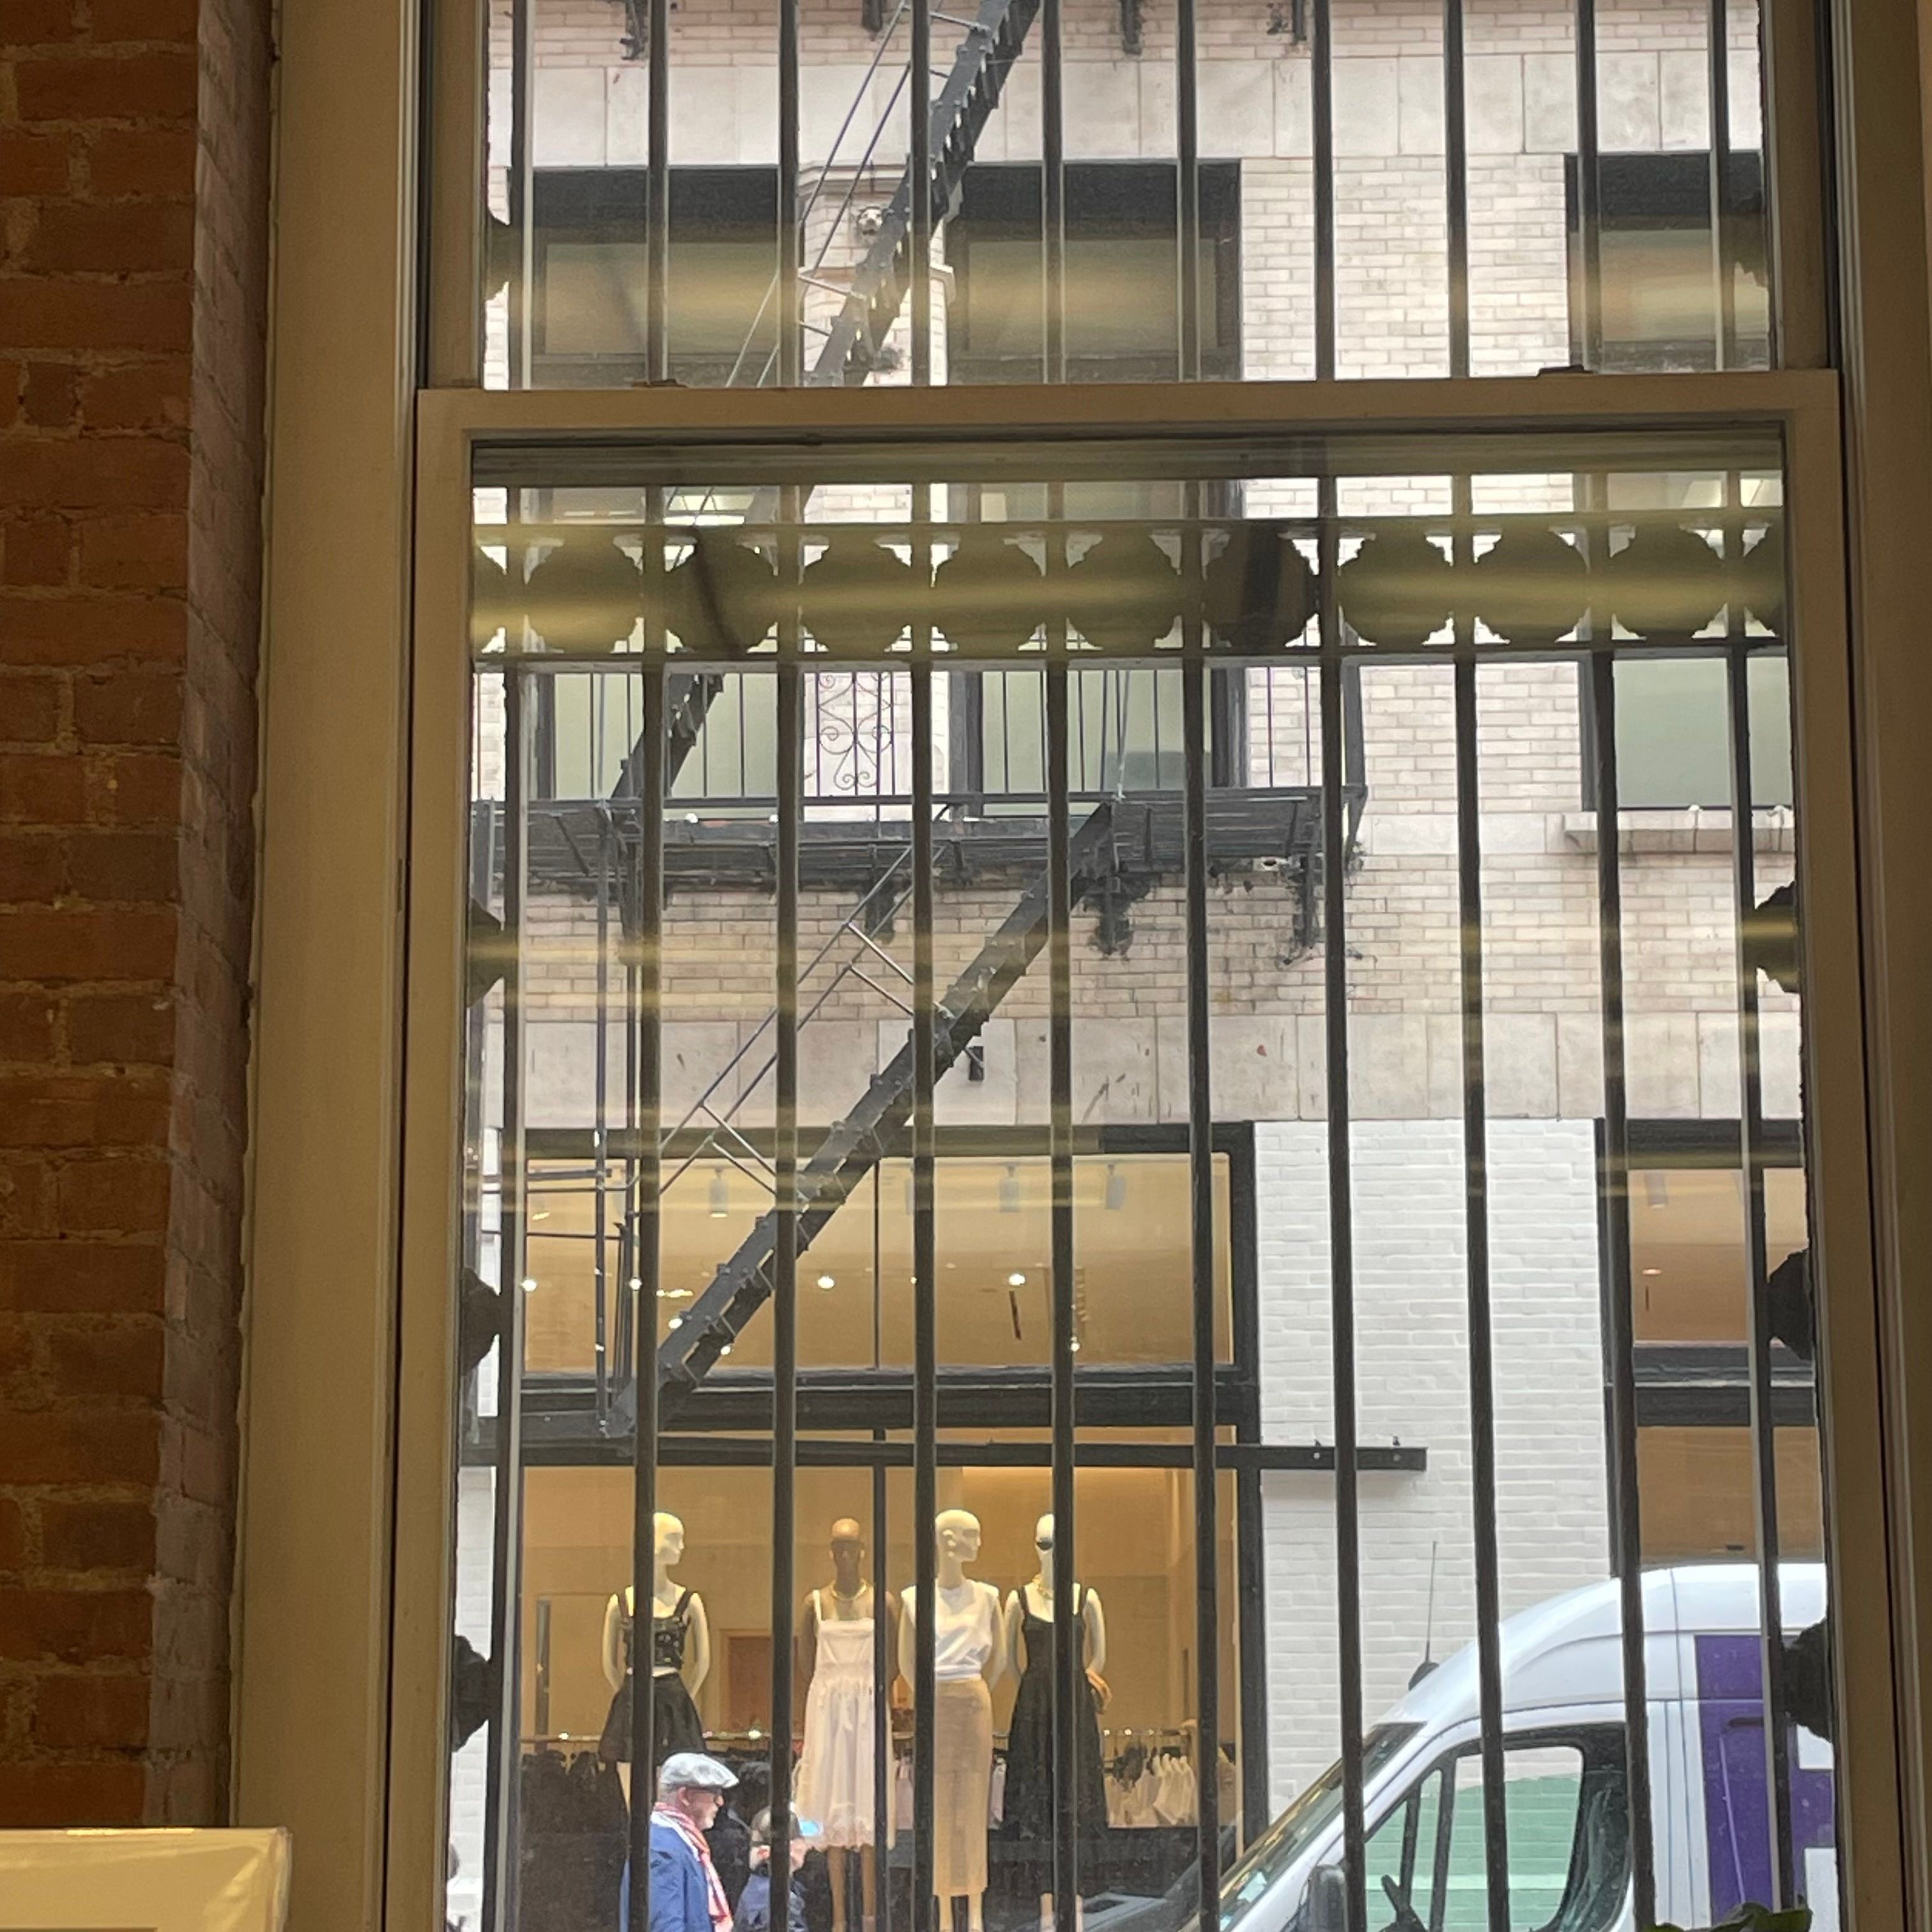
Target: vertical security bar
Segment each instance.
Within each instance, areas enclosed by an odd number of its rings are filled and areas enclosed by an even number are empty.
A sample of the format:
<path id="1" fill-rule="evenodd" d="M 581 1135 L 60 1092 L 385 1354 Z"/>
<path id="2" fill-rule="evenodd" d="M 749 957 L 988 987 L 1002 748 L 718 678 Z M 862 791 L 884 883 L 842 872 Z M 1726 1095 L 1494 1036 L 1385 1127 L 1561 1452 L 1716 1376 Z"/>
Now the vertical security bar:
<path id="1" fill-rule="evenodd" d="M 799 852 L 803 789 L 802 679 L 796 588 L 800 577 L 801 493 L 789 484 L 778 492 L 780 527 L 777 550 L 780 591 L 776 700 L 777 872 L 776 901 L 777 977 L 775 1014 L 776 1134 L 774 1150 L 775 1246 L 773 1256 L 773 1440 L 770 1807 L 773 1883 L 787 1886 L 788 1867 L 780 1862 L 790 1838 L 796 1522 L 798 1209 L 798 980 Z M 796 0 L 782 0 L 795 28 Z"/>
<path id="2" fill-rule="evenodd" d="M 1582 359 L 1586 368 L 1598 369 L 1602 358 L 1601 233 L 1597 42 L 1595 0 L 1576 0 L 1576 130 L 1579 290 Z"/>
<path id="3" fill-rule="evenodd" d="M 913 1162 L 914 1343 L 913 1542 L 915 1554 L 914 1793 L 911 1932 L 935 1932 L 934 1796 L 937 1458 L 937 1264 L 935 1215 L 935 999 L 934 987 L 933 704 L 931 634 L 921 598 L 911 670 L 912 846 L 914 932 L 913 1031 L 914 1084 Z M 916 571 L 929 562 L 929 548 L 922 543 Z M 883 1881 L 885 1851 L 879 1848 Z"/>
<path id="4" fill-rule="evenodd" d="M 1042 0 L 1040 17 L 1042 78 L 1043 326 L 1043 382 L 1063 382 L 1066 372 L 1065 310 L 1065 176 L 1062 0 Z"/>
<path id="5" fill-rule="evenodd" d="M 1739 1133 L 1750 1329 L 1749 1369 L 1754 1487 L 1760 1577 L 1760 1645 L 1768 1819 L 1772 1833 L 1772 1908 L 1783 1910 L 1796 1902 L 1788 1713 L 1785 1685 L 1774 1400 L 1766 1222 L 1760 1006 L 1756 970 L 1745 942 L 1756 904 L 1748 655 L 1741 608 L 1732 597 L 1727 658 L 1740 1081 Z M 1726 545 L 1735 581 L 1743 548 L 1738 478 L 1728 478 Z"/>
<path id="6" fill-rule="evenodd" d="M 524 926 L 528 848 L 528 785 L 531 750 L 529 674 L 513 663 L 505 668 L 506 767 L 503 850 L 503 932 L 508 946 L 502 983 L 502 1126 L 499 1156 L 500 1216 L 499 1286 L 500 1324 L 497 1348 L 496 1503 L 494 1528 L 491 1657 L 496 1667 L 496 1702 L 488 1733 L 484 1919 L 493 1932 L 510 1932 L 516 1921 L 520 1726 L 520 1622 L 523 1484 L 521 1465 L 522 1369 L 524 1347 L 527 1225 L 524 1139 Z"/>
<path id="7" fill-rule="evenodd" d="M 1510 1932 L 1508 1833 L 1503 1749 L 1496 1435 L 1487 1155 L 1480 775 L 1476 656 L 1468 618 L 1458 611 L 1454 683 L 1466 1204 L 1466 1281 L 1480 1736 L 1483 1781 L 1483 1823 L 1489 1932 Z M 1455 529 L 1456 568 L 1465 572 L 1474 560 L 1466 503 Z M 1457 478 L 1458 494 L 1468 496 L 1468 478 Z"/>
<path id="8" fill-rule="evenodd" d="M 1192 1410 L 1196 1592 L 1196 1627 L 1199 1932 L 1218 1932 L 1220 1920 L 1220 1710 L 1215 1328 L 1216 1244 L 1208 922 L 1208 679 L 1203 631 L 1203 566 L 1199 484 L 1186 484 L 1182 563 L 1184 865 L 1192 1364 Z"/>
<path id="9" fill-rule="evenodd" d="M 594 1364 L 596 1418 L 601 1428 L 608 1416 L 610 1394 L 609 1331 L 610 1269 L 608 1209 L 610 1187 L 610 1104 L 608 1070 L 611 987 L 610 968 L 610 890 L 616 849 L 608 808 L 599 812 L 597 852 L 595 1066 L 593 1071 L 595 1130 L 594 1168 L 595 1252 Z M 598 682 L 600 711 L 604 680 L 600 674 Z"/>
<path id="10" fill-rule="evenodd" d="M 1457 379 L 1470 374 L 1468 188 L 1464 0 L 1443 0 L 1447 272 L 1450 376 Z"/>
<path id="11" fill-rule="evenodd" d="M 1338 545 L 1334 478 L 1324 467 L 1318 544 L 1323 850 L 1323 923 L 1336 1521 L 1340 1720 L 1342 1772 L 1345 1876 L 1348 1932 L 1365 1932 L 1366 1921 L 1363 1749 L 1363 1676 L 1352 1228 L 1352 1134 L 1348 1090 L 1348 978 L 1346 939 L 1346 802 L 1344 796 L 1343 644 L 1335 593 Z"/>
<path id="12" fill-rule="evenodd" d="M 1178 0 L 1175 72 L 1177 113 L 1177 228 L 1179 340 L 1178 376 L 1183 382 L 1199 381 L 1201 376 L 1201 250 L 1196 0 Z M 1156 734 L 1159 728 L 1158 693 L 1154 698 Z M 1198 542 L 1198 533 L 1186 539 L 1190 544 Z M 1156 746 L 1156 769 L 1160 769 Z"/>
<path id="13" fill-rule="evenodd" d="M 1336 226 L 1331 0 L 1312 0 L 1311 72 L 1313 165 L 1315 273 L 1314 360 L 1316 380 L 1328 380 L 1334 376 L 1336 358 Z"/>
<path id="14" fill-rule="evenodd" d="M 933 193 L 932 148 L 932 0 L 911 0 L 909 104 L 910 116 L 908 174 L 911 188 L 910 272 L 909 298 L 910 302 L 911 382 L 917 387 L 931 383 L 932 346 L 931 270 L 933 235 Z"/>
<path id="15" fill-rule="evenodd" d="M 1079 1828 L 1076 1762 L 1080 1730 L 1075 1720 L 1079 1674 L 1084 1665 L 1084 1627 L 1075 1616 L 1075 1277 L 1073 1204 L 1068 670 L 1064 641 L 1045 670 L 1048 884 L 1050 1245 L 1052 1256 L 1052 1496 L 1054 1514 L 1052 1570 L 1054 1676 L 1052 1696 L 1052 1784 L 1054 1823 L 1053 1868 L 1055 1926 L 1073 1925 L 1078 1910 Z"/>
<path id="16" fill-rule="evenodd" d="M 669 0 L 648 0 L 647 26 L 645 343 L 647 380 L 653 383 L 664 383 L 669 377 L 668 297 L 670 249 L 669 104 Z M 648 1324 L 655 1328 L 654 1312 Z"/>
<path id="17" fill-rule="evenodd" d="M 534 13 L 537 0 L 512 0 L 511 21 L 512 57 L 509 159 L 506 187 L 514 265 L 508 292 L 508 386 L 514 388 L 530 387 L 533 314 L 534 243 L 532 104 L 534 65 Z"/>
<path id="18" fill-rule="evenodd" d="M 1651 1794 L 1640 1505 L 1639 1492 L 1628 1202 L 1629 1162 L 1622 928 L 1620 843 L 1615 661 L 1606 640 L 1598 642 L 1591 659 L 1594 718 L 1604 1090 L 1604 1154 L 1599 1175 L 1600 1224 L 1604 1231 L 1610 1330 L 1614 1488 L 1626 1715 L 1627 1790 L 1636 1920 L 1646 1927 L 1655 1921 L 1655 1880 Z"/>
<path id="19" fill-rule="evenodd" d="M 666 769 L 666 673 L 664 667 L 662 492 L 653 489 L 646 494 L 646 532 L 642 559 L 646 654 L 641 671 L 640 757 L 637 778 L 638 853 L 633 896 L 632 1036 L 635 1040 L 636 1193 L 632 1330 L 636 1420 L 633 1450 L 632 1768 L 629 1811 L 629 1932 L 649 1932 L 650 1886 L 649 1831 L 656 1759 L 650 1636 L 654 1616 L 658 1400 L 656 1329 L 661 1274 L 662 956 L 659 926 L 663 898 L 663 812 Z"/>
<path id="20" fill-rule="evenodd" d="M 1739 360 L 1735 270 L 1738 246 L 1736 217 L 1731 205 L 1731 146 L 1729 95 L 1728 0 L 1710 0 L 1708 14 L 1708 114 L 1710 131 L 1709 186 L 1713 267 L 1716 298 L 1714 304 L 1716 367 L 1722 370 L 1736 368 Z"/>
<path id="21" fill-rule="evenodd" d="M 778 379 L 780 387 L 796 388 L 802 381 L 802 272 L 800 205 L 800 0 L 779 0 L 778 32 Z"/>

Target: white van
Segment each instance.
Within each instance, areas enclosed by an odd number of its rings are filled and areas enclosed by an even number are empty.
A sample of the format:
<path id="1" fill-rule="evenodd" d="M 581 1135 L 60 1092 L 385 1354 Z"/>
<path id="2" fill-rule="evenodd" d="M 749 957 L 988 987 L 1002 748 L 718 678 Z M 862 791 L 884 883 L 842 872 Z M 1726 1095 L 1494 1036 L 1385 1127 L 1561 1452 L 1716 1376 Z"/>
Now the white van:
<path id="1" fill-rule="evenodd" d="M 1520 1932 L 1630 1932 L 1636 1922 L 1629 1880 L 1618 1587 L 1614 1579 L 1544 1603 L 1503 1623 L 1502 1648 L 1511 1928 Z M 1658 1918 L 1688 1927 L 1713 1924 L 1743 1900 L 1768 1899 L 1770 1872 L 1755 1567 L 1716 1564 L 1654 1570 L 1643 1579 Z M 1442 1664 L 1372 1729 L 1364 1746 L 1368 1932 L 1486 1932 L 1477 1657 L 1472 1647 Z M 1225 1876 L 1221 1922 L 1226 1932 L 1339 1932 L 1345 1926 L 1340 1766 L 1313 1782 Z M 1795 1865 L 1816 1927 L 1835 1929 L 1838 1919 L 1831 1761 L 1825 1742 L 1794 1726 L 1791 1760 Z M 1820 1620 L 1826 1604 L 1822 1564 L 1780 1565 L 1787 1635 Z"/>

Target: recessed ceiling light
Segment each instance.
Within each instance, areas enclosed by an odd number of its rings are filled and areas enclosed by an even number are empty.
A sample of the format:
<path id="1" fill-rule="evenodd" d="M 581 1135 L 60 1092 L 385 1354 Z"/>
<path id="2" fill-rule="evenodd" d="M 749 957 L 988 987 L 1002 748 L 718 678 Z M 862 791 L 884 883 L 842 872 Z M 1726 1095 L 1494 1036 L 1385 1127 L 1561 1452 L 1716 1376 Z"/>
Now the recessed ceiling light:
<path id="1" fill-rule="evenodd" d="M 817 1279 L 817 1285 L 820 1289 L 829 1291 L 836 1286 L 836 1278 L 830 1274 L 822 1274 Z"/>
<path id="2" fill-rule="evenodd" d="M 1641 1274 L 1646 1277 L 1655 1277 L 1661 1275 L 1662 1271 L 1660 1268 L 1652 1267 L 1642 1268 Z"/>
<path id="3" fill-rule="evenodd" d="M 535 1277 L 525 1277 L 520 1285 L 523 1291 L 526 1294 L 533 1292 L 538 1285 Z"/>
<path id="4" fill-rule="evenodd" d="M 1028 1278 L 1025 1274 L 1021 1271 L 1014 1271 L 1008 1276 L 1008 1285 L 1014 1288 L 1026 1286 Z"/>

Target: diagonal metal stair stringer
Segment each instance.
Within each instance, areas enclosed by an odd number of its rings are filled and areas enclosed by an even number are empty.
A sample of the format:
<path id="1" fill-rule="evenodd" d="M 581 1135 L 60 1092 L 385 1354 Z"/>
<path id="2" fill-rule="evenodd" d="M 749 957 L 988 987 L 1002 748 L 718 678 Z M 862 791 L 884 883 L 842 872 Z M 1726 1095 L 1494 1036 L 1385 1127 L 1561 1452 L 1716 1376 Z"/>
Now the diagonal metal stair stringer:
<path id="1" fill-rule="evenodd" d="M 800 1172 L 796 1251 L 802 1255 L 880 1161 L 912 1117 L 916 1082 L 910 1035 L 890 1063 L 874 1075 L 856 1106 L 830 1130 Z M 661 1420 L 698 1383 L 770 1297 L 778 1238 L 778 1215 L 767 1210 L 660 1346 L 657 1360 Z M 963 1056 L 1006 995 L 1026 973 L 1046 944 L 1050 926 L 1049 874 L 1042 870 L 938 1002 L 934 1025 L 935 1080 Z M 1105 884 L 1114 870 L 1115 826 L 1113 805 L 1102 802 L 1072 835 L 1069 844 L 1070 895 L 1076 904 Z M 634 1384 L 614 1396 L 608 1423 L 610 1433 L 627 1434 L 635 1426 L 636 1395 Z"/>
<path id="2" fill-rule="evenodd" d="M 1040 8 L 1040 0 L 981 0 L 939 93 L 932 98 L 928 122 L 930 172 L 926 187 L 934 230 L 957 210 L 965 173 Z M 911 277 L 914 165 L 910 160 L 837 316 L 820 346 L 806 380 L 810 386 L 862 386 L 877 367 L 886 338 L 904 304 Z"/>

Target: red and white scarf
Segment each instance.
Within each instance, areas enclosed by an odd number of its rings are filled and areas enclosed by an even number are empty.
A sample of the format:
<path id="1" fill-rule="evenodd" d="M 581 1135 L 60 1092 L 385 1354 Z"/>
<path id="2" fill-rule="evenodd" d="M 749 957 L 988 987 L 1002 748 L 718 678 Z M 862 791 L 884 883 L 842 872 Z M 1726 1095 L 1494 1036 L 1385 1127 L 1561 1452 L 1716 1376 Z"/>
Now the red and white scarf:
<path id="1" fill-rule="evenodd" d="M 652 1815 L 676 1832 L 695 1855 L 706 1882 L 708 1910 L 715 1932 L 728 1932 L 734 1918 L 731 1910 L 710 1857 L 707 1840 L 684 1813 L 667 1802 L 660 1802 L 654 1808 Z"/>

